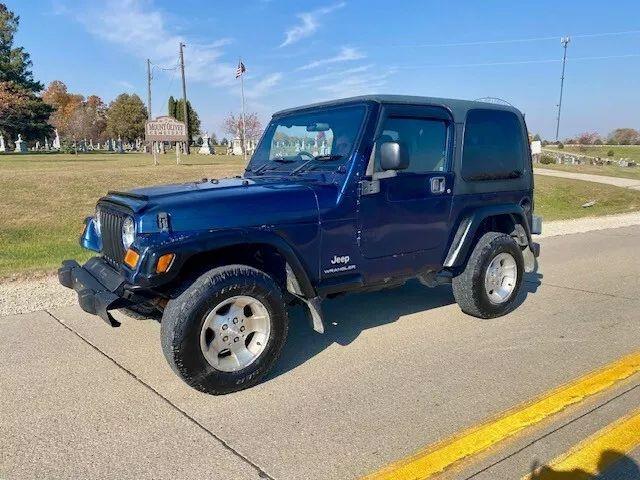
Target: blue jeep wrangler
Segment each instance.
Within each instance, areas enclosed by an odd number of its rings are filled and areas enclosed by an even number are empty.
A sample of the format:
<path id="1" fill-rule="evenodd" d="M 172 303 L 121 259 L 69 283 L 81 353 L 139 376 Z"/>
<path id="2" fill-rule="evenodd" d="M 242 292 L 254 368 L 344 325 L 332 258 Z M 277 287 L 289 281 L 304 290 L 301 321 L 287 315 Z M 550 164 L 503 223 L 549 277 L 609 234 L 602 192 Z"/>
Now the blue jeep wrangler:
<path id="1" fill-rule="evenodd" d="M 82 265 L 67 259 L 59 270 L 59 283 L 77 291 L 81 308 L 116 326 L 120 325 L 109 311 L 120 308 L 131 314 L 161 318 L 162 349 L 170 366 L 190 386 L 210 394 L 223 394 L 253 386 L 273 367 L 288 334 L 288 305 L 298 302 L 306 306 L 313 329 L 323 333 L 322 299 L 344 293 L 393 287 L 415 277 L 428 287 L 451 282 L 456 301 L 464 312 L 483 319 L 500 316 L 515 308 L 524 273 L 534 269 L 539 248 L 530 235 L 540 233 L 541 219 L 533 215 L 533 172 L 524 115 L 511 106 L 469 101 L 403 96 L 362 96 L 280 111 L 274 115 L 242 177 L 142 188 L 126 192 L 112 192 L 98 201 L 95 217 L 87 218 L 81 245 L 100 254 Z"/>

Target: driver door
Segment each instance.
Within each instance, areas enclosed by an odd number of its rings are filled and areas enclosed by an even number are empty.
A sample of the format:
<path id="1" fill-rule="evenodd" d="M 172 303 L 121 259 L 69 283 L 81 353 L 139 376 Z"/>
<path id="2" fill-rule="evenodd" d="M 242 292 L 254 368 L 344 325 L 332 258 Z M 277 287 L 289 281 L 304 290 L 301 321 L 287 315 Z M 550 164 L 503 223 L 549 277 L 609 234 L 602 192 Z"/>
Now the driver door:
<path id="1" fill-rule="evenodd" d="M 360 217 L 360 249 L 365 258 L 373 259 L 411 253 L 423 252 L 434 264 L 439 261 L 448 240 L 448 227 L 451 205 L 451 193 L 453 185 L 453 175 L 450 171 L 453 129 L 453 124 L 448 114 L 444 109 L 433 107 L 403 106 L 387 106 L 383 112 L 383 117 L 368 170 L 373 188 L 361 190 Z M 380 146 L 386 142 L 400 142 L 408 153 L 409 163 L 407 169 L 396 171 L 380 171 Z"/>

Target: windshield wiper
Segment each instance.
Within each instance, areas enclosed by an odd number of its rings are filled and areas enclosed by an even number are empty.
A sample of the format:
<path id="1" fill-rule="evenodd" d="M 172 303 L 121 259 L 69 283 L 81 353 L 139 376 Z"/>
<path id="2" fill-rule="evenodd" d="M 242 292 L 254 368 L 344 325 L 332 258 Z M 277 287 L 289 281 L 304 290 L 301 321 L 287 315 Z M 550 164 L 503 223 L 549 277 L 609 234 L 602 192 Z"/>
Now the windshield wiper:
<path id="1" fill-rule="evenodd" d="M 259 174 L 263 172 L 268 166 L 275 162 L 280 163 L 292 163 L 296 161 L 294 160 L 290 160 L 283 157 L 274 157 L 266 162 L 252 173 L 257 174 Z"/>
<path id="2" fill-rule="evenodd" d="M 312 162 L 317 161 L 330 161 L 337 160 L 343 157 L 343 155 L 335 154 L 329 154 L 327 155 L 319 155 L 312 158 L 293 170 L 289 175 L 294 175 L 302 171 L 308 165 Z"/>

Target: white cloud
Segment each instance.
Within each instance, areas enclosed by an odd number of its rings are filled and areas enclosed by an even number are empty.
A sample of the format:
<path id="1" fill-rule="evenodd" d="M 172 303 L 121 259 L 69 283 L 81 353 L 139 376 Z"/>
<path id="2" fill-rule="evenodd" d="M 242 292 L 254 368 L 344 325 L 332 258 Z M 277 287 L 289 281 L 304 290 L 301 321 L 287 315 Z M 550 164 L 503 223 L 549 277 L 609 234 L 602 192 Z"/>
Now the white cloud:
<path id="1" fill-rule="evenodd" d="M 114 83 L 128 91 L 132 91 L 135 90 L 135 87 L 132 83 L 125 80 L 119 80 Z"/>
<path id="2" fill-rule="evenodd" d="M 315 68 L 335 63 L 350 61 L 366 58 L 366 56 L 356 48 L 348 47 L 342 47 L 339 52 L 339 53 L 332 57 L 327 58 L 314 61 L 300 67 L 296 70 L 306 70 Z"/>
<path id="3" fill-rule="evenodd" d="M 259 98 L 265 95 L 272 90 L 272 88 L 278 84 L 282 78 L 282 74 L 278 72 L 270 74 L 263 77 L 255 83 L 251 83 L 251 78 L 248 78 L 245 84 L 245 96 L 250 99 Z"/>
<path id="4" fill-rule="evenodd" d="M 283 47 L 295 43 L 303 38 L 310 36 L 316 32 L 320 25 L 320 19 L 332 12 L 345 6 L 346 2 L 341 2 L 332 5 L 307 12 L 296 14 L 300 21 L 300 23 L 291 27 L 285 32 L 286 38 L 280 46 Z"/>
<path id="5" fill-rule="evenodd" d="M 150 2 L 145 0 L 110 0 L 106 2 L 92 5 L 84 9 L 77 10 L 76 19 L 83 24 L 90 33 L 120 47 L 141 59 L 150 57 L 154 63 L 169 66 L 177 65 L 178 59 L 178 46 L 180 42 L 187 44 L 185 51 L 185 59 L 187 78 L 197 81 L 207 81 L 216 85 L 228 85 L 233 82 L 235 65 L 221 61 L 223 53 L 222 47 L 230 43 L 230 39 L 220 39 L 205 45 L 190 45 L 188 39 L 172 32 L 167 26 L 166 18 L 162 11 L 154 8 Z"/>
<path id="6" fill-rule="evenodd" d="M 323 84 L 317 87 L 317 90 L 327 93 L 325 98 L 336 98 L 353 96 L 367 94 L 380 93 L 380 89 L 384 87 L 387 83 L 388 78 L 395 73 L 395 69 L 387 67 L 379 71 L 375 71 L 375 66 L 371 65 L 364 69 L 359 70 L 355 69 L 346 70 L 332 73 L 335 77 L 323 79 Z M 318 81 L 318 77 L 315 77 L 314 81 Z"/>
<path id="7" fill-rule="evenodd" d="M 107 0 L 103 2 L 87 3 L 85 8 L 77 9 L 72 13 L 67 9 L 65 14 L 70 14 L 93 35 L 119 47 L 123 50 L 140 59 L 150 58 L 154 64 L 170 68 L 178 65 L 178 52 L 180 43 L 187 44 L 184 51 L 185 61 L 185 72 L 188 81 L 199 82 L 219 87 L 225 87 L 233 91 L 239 88 L 238 82 L 235 77 L 237 63 L 224 60 L 225 47 L 232 43 L 232 39 L 222 38 L 206 43 L 197 42 L 178 33 L 171 27 L 172 23 L 166 13 L 154 5 L 153 0 Z M 246 96 L 256 98 L 267 94 L 270 88 L 278 83 L 282 75 L 278 73 L 273 73 L 261 78 L 256 78 L 254 86 L 249 83 Z M 120 85 L 128 89 L 127 83 L 121 80 Z"/>

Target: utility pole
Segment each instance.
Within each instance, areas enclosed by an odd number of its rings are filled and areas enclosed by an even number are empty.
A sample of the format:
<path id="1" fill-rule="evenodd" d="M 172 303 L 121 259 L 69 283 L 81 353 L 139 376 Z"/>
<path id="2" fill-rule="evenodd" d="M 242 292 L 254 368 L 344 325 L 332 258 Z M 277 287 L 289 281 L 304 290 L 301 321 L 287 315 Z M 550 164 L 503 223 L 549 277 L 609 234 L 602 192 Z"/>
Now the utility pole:
<path id="1" fill-rule="evenodd" d="M 559 139 L 559 132 L 561 112 L 562 101 L 563 95 L 563 87 L 565 75 L 565 70 L 567 54 L 567 47 L 570 42 L 570 37 L 561 37 L 561 43 L 564 49 L 562 68 L 561 82 L 560 87 L 560 96 L 558 106 L 557 122 L 556 131 L 556 135 L 555 137 L 556 143 Z"/>
<path id="2" fill-rule="evenodd" d="M 151 64 L 150 59 L 147 59 L 147 84 L 148 82 L 147 100 L 148 118 L 150 121 L 153 117 L 152 116 L 152 111 L 151 107 L 152 107 L 151 86 L 151 82 L 152 78 L 151 75 Z"/>
<path id="3" fill-rule="evenodd" d="M 182 81 L 183 101 L 183 109 L 184 121 L 186 128 L 187 135 L 187 139 L 185 153 L 188 154 L 190 153 L 190 149 L 189 142 L 190 144 L 189 131 L 189 124 L 187 102 L 186 86 L 184 64 L 184 58 L 183 49 L 186 45 L 180 41 L 179 49 L 180 57 L 180 64 Z"/>

